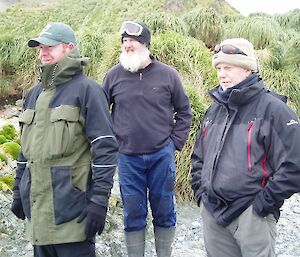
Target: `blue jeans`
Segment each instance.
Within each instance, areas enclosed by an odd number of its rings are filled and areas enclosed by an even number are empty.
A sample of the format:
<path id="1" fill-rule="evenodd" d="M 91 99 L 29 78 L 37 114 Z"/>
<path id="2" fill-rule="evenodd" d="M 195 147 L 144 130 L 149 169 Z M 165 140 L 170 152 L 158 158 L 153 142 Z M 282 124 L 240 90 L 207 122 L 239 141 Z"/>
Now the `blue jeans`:
<path id="1" fill-rule="evenodd" d="M 155 152 L 147 154 L 135 155 L 130 155 L 119 153 L 118 162 L 120 188 L 123 205 L 124 217 L 124 228 L 126 232 L 137 231 L 143 229 L 147 226 L 146 220 L 148 212 L 148 195 L 153 218 L 153 223 L 155 226 L 166 227 L 173 227 L 176 223 L 176 215 L 174 203 L 174 186 L 176 174 L 176 168 L 174 155 L 175 147 L 172 141 L 166 146 Z M 149 194 L 147 194 L 147 189 L 149 190 Z"/>

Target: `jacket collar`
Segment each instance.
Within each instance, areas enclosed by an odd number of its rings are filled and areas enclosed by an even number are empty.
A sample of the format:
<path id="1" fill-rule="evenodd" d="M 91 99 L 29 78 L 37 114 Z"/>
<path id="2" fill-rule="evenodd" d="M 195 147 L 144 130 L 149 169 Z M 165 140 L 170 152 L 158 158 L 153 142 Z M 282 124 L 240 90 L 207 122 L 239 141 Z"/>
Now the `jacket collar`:
<path id="1" fill-rule="evenodd" d="M 69 52 L 67 56 L 66 56 L 58 62 L 54 64 L 46 65 L 41 65 L 40 68 L 40 79 L 45 88 L 50 88 L 68 81 L 77 73 L 82 71 L 84 65 L 88 64 L 88 59 L 86 58 L 81 58 L 80 55 L 78 48 L 76 46 L 76 48 Z"/>
<path id="2" fill-rule="evenodd" d="M 231 92 L 228 99 L 228 103 L 225 103 L 222 98 L 219 94 L 218 90 L 219 86 L 216 87 L 209 91 L 209 95 L 211 96 L 213 100 L 222 104 L 227 104 L 228 106 L 232 105 L 235 106 L 242 105 L 246 104 L 252 100 L 252 99 L 263 91 L 266 91 L 265 87 L 260 77 L 255 73 L 253 73 L 247 78 L 243 81 L 234 87 Z"/>

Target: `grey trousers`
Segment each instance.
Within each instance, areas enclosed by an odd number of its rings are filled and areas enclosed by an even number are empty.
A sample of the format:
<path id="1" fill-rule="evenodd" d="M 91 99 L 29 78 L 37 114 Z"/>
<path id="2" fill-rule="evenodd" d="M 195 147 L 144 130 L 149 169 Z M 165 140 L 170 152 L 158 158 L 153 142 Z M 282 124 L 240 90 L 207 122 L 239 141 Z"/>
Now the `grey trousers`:
<path id="1" fill-rule="evenodd" d="M 257 215 L 251 206 L 247 209 L 237 218 L 230 224 L 226 228 L 218 225 L 213 217 L 206 209 L 201 202 L 201 213 L 203 224 L 203 233 L 206 251 L 208 257 L 275 257 L 275 241 L 277 233 L 276 228 L 276 220 L 272 214 L 264 218 Z"/>

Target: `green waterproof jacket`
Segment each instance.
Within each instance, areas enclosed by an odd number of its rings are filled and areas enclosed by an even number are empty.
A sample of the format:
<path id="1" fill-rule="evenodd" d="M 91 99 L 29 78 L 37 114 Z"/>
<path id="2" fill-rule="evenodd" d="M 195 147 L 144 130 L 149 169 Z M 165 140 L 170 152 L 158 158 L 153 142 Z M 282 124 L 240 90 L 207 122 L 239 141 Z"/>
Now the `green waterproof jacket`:
<path id="1" fill-rule="evenodd" d="M 111 120 L 105 95 L 101 87 L 94 81 L 84 75 L 82 69 L 86 59 L 80 58 L 79 51 L 75 48 L 64 58 L 54 65 L 46 65 L 41 67 L 41 83 L 31 89 L 24 100 L 24 110 L 19 119 L 21 131 L 21 152 L 18 159 L 14 192 L 14 198 L 22 201 L 23 209 L 28 221 L 27 226 L 27 234 L 32 244 L 37 245 L 59 244 L 87 240 L 84 232 L 85 222 L 77 223 L 77 218 L 90 201 L 103 206 L 107 206 L 113 182 L 113 177 L 116 165 L 117 149 L 117 144 L 112 131 Z"/>

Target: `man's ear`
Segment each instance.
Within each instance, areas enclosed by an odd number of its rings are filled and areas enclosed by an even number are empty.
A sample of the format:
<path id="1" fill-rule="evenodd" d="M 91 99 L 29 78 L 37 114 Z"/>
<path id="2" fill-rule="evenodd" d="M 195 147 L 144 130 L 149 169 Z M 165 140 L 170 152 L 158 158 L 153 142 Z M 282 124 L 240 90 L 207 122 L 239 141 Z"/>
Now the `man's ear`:
<path id="1" fill-rule="evenodd" d="M 75 48 L 75 44 L 73 43 L 69 43 L 68 46 L 70 50 L 74 49 Z"/>

